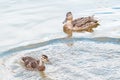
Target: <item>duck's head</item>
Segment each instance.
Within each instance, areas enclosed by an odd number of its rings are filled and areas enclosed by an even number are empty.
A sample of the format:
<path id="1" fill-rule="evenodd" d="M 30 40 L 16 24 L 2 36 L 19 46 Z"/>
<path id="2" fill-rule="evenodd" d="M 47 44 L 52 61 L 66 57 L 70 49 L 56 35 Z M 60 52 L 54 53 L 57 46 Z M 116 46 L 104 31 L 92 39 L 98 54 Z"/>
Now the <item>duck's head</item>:
<path id="1" fill-rule="evenodd" d="M 48 56 L 44 55 L 41 56 L 41 61 L 45 63 L 49 62 Z"/>
<path id="2" fill-rule="evenodd" d="M 68 21 L 72 21 L 73 19 L 73 17 L 72 12 L 67 12 L 65 20 L 63 23 L 67 22 Z"/>
<path id="3" fill-rule="evenodd" d="M 71 12 L 68 12 L 66 15 L 66 20 L 73 20 L 73 16 Z"/>

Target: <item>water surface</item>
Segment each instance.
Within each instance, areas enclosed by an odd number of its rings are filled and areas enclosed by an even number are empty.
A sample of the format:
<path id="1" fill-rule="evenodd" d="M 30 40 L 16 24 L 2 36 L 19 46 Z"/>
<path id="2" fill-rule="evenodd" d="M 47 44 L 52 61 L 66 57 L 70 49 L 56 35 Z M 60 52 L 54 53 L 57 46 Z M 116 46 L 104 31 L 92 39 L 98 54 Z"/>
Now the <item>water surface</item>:
<path id="1" fill-rule="evenodd" d="M 120 11 L 119 0 L 86 0 L 82 1 L 78 0 L 65 0 L 67 1 L 62 0 L 58 1 L 47 0 L 41 1 L 43 0 L 1 0 L 0 3 L 0 80 L 120 80 L 120 62 L 119 64 L 120 58 Z M 62 23 L 65 17 L 66 12 L 71 11 L 73 14 L 74 18 L 76 18 L 84 16 L 95 15 L 95 18 L 99 20 L 100 25 L 95 29 L 93 33 L 84 32 L 82 33 L 74 33 L 73 38 L 69 39 L 65 39 L 66 34 L 63 33 L 62 28 L 63 24 Z M 49 57 L 52 64 L 46 64 L 46 69 L 45 73 L 46 77 L 41 76 L 39 72 L 35 71 L 29 71 L 25 69 L 22 65 L 20 61 L 22 56 L 28 55 L 33 57 L 39 59 L 41 54 L 45 54 Z"/>

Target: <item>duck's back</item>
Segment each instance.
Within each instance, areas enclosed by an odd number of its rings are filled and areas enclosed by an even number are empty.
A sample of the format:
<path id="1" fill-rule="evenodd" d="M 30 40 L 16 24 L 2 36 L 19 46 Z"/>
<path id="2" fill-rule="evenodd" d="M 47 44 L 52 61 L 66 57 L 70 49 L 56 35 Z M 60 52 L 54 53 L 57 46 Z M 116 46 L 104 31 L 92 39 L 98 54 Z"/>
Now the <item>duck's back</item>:
<path id="1" fill-rule="evenodd" d="M 22 57 L 22 59 L 24 62 L 31 61 L 37 60 L 31 57 L 27 56 L 26 57 Z"/>
<path id="2" fill-rule="evenodd" d="M 78 27 L 82 27 L 87 24 L 93 22 L 91 23 L 95 23 L 99 22 L 92 17 L 94 16 L 87 16 L 89 17 L 84 17 L 78 18 L 74 20 L 73 21 L 72 23 L 74 28 L 76 25 Z"/>
<path id="3" fill-rule="evenodd" d="M 39 60 L 37 60 L 31 57 L 27 56 L 26 57 L 22 57 L 22 59 L 26 67 L 27 67 L 28 64 L 30 64 L 32 68 L 36 68 L 38 66 L 39 62 Z"/>

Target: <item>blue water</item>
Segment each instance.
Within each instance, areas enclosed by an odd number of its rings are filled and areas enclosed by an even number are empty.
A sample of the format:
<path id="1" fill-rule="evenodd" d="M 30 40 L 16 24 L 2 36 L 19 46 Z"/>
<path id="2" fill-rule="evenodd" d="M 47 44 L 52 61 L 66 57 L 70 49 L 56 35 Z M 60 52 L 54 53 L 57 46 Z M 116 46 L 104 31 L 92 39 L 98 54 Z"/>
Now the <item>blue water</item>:
<path id="1" fill-rule="evenodd" d="M 46 0 L 47 1 L 35 0 L 1 0 L 0 3 L 0 60 L 0 80 L 120 80 L 120 62 L 119 64 L 120 58 L 120 9 L 119 0 L 83 0 L 85 1 L 77 0 L 72 0 L 66 1 L 62 0 L 58 1 Z M 100 25 L 95 29 L 93 33 L 84 32 L 82 33 L 74 33 L 72 39 L 66 39 L 66 34 L 62 30 L 63 26 L 62 22 L 64 21 L 66 12 L 71 11 L 75 19 L 82 16 L 86 16 L 95 15 L 95 18 L 99 20 Z M 22 65 L 20 61 L 21 57 L 28 55 L 39 59 L 40 54 L 47 54 L 52 64 L 46 64 L 46 68 L 45 73 L 46 77 L 43 77 L 39 72 L 26 70 Z"/>

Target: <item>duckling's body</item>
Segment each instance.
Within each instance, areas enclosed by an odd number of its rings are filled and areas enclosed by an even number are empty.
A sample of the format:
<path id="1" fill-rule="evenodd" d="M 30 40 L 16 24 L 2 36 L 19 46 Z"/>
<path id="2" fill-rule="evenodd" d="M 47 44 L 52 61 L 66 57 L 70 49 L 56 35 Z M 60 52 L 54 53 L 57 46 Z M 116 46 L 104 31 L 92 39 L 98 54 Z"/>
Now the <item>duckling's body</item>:
<path id="1" fill-rule="evenodd" d="M 73 19 L 72 13 L 70 12 L 69 12 L 66 14 L 66 18 L 64 22 L 65 23 L 63 27 L 63 31 L 68 34 L 68 37 L 71 37 L 72 36 L 72 32 L 83 32 L 81 31 L 93 32 L 93 28 L 97 27 L 99 24 L 97 20 L 95 20 L 93 16 L 86 17 L 78 18 L 74 20 Z"/>
<path id="2" fill-rule="evenodd" d="M 22 57 L 22 59 L 26 68 L 29 69 L 31 69 L 32 70 L 37 68 L 39 64 L 39 60 L 37 60 L 31 57 L 27 56 L 26 57 Z"/>
<path id="3" fill-rule="evenodd" d="M 22 60 L 26 68 L 30 70 L 35 70 L 35 69 L 40 71 L 44 71 L 45 69 L 44 61 L 45 62 L 49 61 L 48 60 L 48 57 L 45 55 L 41 55 L 43 56 L 39 59 L 41 60 L 37 60 L 29 56 L 23 57 L 22 56 Z"/>

